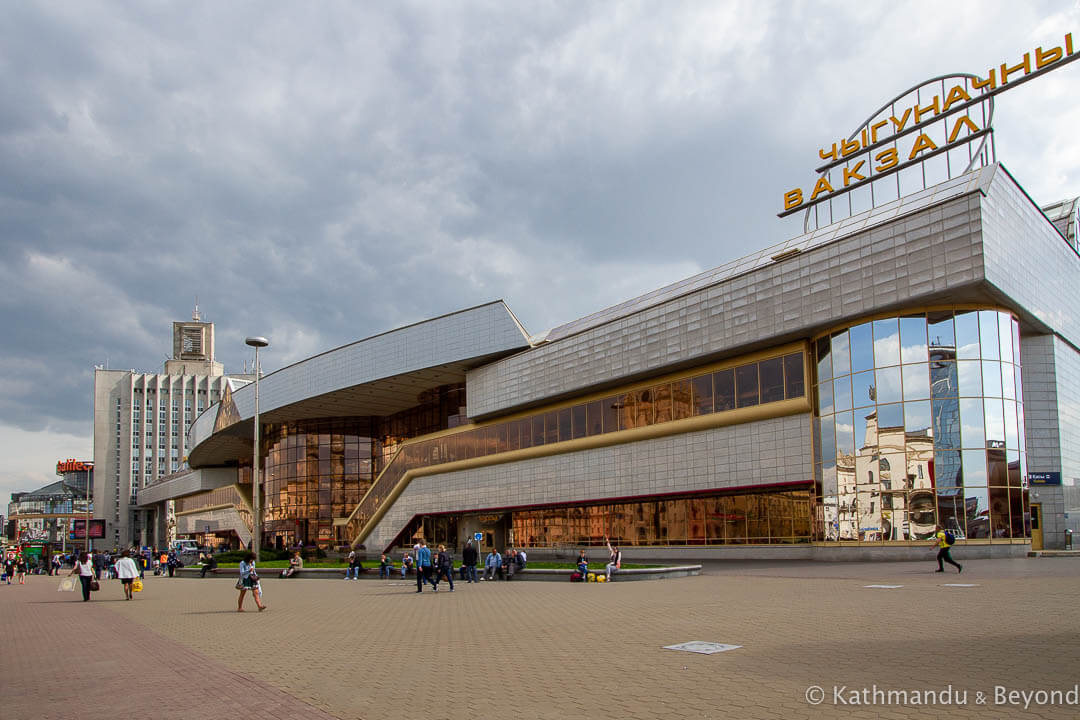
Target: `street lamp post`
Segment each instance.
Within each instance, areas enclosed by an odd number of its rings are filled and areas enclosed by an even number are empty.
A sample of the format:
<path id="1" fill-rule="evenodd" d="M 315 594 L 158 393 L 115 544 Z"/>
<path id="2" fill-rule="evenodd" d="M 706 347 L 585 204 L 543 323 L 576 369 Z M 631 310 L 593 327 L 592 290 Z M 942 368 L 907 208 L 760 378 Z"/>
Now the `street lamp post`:
<path id="1" fill-rule="evenodd" d="M 244 339 L 247 345 L 255 348 L 255 389 L 253 457 L 252 480 L 253 512 L 253 538 L 252 545 L 257 563 L 260 557 L 262 517 L 260 491 L 260 429 L 259 406 L 259 380 L 261 372 L 259 361 L 259 349 L 269 346 L 269 342 L 265 337 L 255 336 Z"/>

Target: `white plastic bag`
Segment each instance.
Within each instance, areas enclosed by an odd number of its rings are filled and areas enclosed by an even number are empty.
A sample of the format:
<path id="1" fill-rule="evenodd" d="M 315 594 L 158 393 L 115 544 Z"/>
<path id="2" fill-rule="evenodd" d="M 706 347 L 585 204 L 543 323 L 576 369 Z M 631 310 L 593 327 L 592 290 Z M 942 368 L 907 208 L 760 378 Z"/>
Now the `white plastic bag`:
<path id="1" fill-rule="evenodd" d="M 76 581 L 74 576 L 69 575 L 62 580 L 59 585 L 58 591 L 75 591 L 76 587 Z"/>

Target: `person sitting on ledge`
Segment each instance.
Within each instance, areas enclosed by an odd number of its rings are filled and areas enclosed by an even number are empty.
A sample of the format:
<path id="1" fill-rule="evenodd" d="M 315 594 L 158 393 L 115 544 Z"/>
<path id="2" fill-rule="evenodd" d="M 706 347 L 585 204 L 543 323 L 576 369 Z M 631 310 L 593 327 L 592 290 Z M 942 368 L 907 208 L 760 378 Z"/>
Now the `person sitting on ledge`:
<path id="1" fill-rule="evenodd" d="M 510 581 L 516 573 L 523 569 L 524 565 L 520 553 L 511 547 L 504 558 L 503 566 L 504 574 L 504 580 Z"/>
<path id="2" fill-rule="evenodd" d="M 380 579 L 390 579 L 393 568 L 393 561 L 385 554 L 381 555 L 379 570 L 380 568 Z"/>
<path id="3" fill-rule="evenodd" d="M 605 536 L 605 541 L 609 551 L 609 562 L 606 566 L 606 580 L 611 581 L 612 573 L 621 569 L 622 553 L 617 546 L 612 546 L 609 539 Z"/>
<path id="4" fill-rule="evenodd" d="M 485 560 L 485 567 L 484 580 L 494 580 L 497 574 L 501 580 L 503 576 L 503 563 L 502 558 L 497 549 L 493 548 L 487 556 Z"/>
<path id="5" fill-rule="evenodd" d="M 205 578 L 207 572 L 217 570 L 218 564 L 216 557 L 210 552 L 204 559 L 200 575 L 201 578 Z"/>
<path id="6" fill-rule="evenodd" d="M 350 551 L 347 559 L 348 561 L 348 566 L 346 570 L 345 580 L 357 580 L 360 573 L 364 569 L 361 561 L 355 551 Z"/>
<path id="7" fill-rule="evenodd" d="M 293 556 L 290 560 L 290 566 L 280 574 L 280 578 L 286 578 L 295 577 L 303 567 L 303 562 L 300 551 L 295 551 Z"/>
<path id="8" fill-rule="evenodd" d="M 588 560 L 585 549 L 580 549 L 577 561 L 577 570 L 581 575 L 583 581 L 586 578 L 588 570 Z"/>
<path id="9" fill-rule="evenodd" d="M 413 567 L 413 560 L 410 554 L 407 551 L 402 558 L 401 569 L 401 578 L 404 580 Z"/>

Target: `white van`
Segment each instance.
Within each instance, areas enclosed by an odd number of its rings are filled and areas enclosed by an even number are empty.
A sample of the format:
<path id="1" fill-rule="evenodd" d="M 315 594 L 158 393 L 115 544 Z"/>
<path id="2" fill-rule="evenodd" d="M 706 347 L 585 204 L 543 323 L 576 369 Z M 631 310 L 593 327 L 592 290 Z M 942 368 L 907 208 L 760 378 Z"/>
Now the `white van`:
<path id="1" fill-rule="evenodd" d="M 180 539 L 173 542 L 170 547 L 179 554 L 197 554 L 199 550 L 198 545 L 195 540 L 189 539 Z"/>

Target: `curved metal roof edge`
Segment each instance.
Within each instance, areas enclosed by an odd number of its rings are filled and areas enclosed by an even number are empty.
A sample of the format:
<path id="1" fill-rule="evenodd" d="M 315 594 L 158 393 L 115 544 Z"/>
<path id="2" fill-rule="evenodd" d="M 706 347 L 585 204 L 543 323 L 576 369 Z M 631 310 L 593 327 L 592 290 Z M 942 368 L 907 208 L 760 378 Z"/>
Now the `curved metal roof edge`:
<path id="1" fill-rule="evenodd" d="M 281 373 L 298 367 L 313 360 L 377 338 L 389 335 L 429 323 L 495 305 L 501 305 L 522 336 L 523 350 L 528 349 L 531 345 L 527 331 L 503 299 L 499 298 L 491 301 L 446 313 L 378 333 L 320 352 L 284 366 L 260 377 L 260 382 L 264 383 L 270 378 Z M 212 415 L 216 422 L 216 416 L 219 410 L 220 400 L 210 405 L 201 413 L 195 417 L 192 423 L 193 430 L 204 417 Z M 242 391 L 254 385 L 254 380 L 239 379 L 239 383 L 232 386 L 231 390 L 235 392 Z M 216 434 L 212 430 L 204 440 Z"/>
<path id="2" fill-rule="evenodd" d="M 260 382 L 264 382 L 268 378 L 281 372 L 305 363 L 317 358 L 337 352 L 352 346 L 428 323 L 494 305 L 502 305 L 515 324 L 522 333 L 524 342 L 528 342 L 528 334 L 502 298 L 442 314 L 434 317 L 424 319 L 365 337 L 315 354 L 281 367 L 274 371 L 260 377 Z"/>

